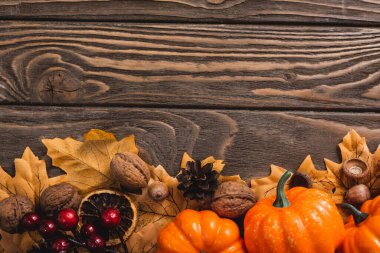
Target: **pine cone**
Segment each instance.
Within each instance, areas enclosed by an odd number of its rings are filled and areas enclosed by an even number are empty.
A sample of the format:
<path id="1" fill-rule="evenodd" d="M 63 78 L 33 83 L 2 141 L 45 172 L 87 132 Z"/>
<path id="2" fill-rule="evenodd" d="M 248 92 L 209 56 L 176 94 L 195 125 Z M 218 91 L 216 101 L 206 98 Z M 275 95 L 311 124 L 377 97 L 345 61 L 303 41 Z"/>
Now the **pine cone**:
<path id="1" fill-rule="evenodd" d="M 201 161 L 197 160 L 198 161 L 189 161 L 186 165 L 186 169 L 182 168 L 180 173 L 176 176 L 179 182 L 178 189 L 184 192 L 184 198 L 194 199 L 198 200 L 205 199 L 205 200 L 210 199 L 217 188 L 218 184 L 218 178 L 221 174 L 213 169 L 213 164 L 209 163 L 202 167 L 201 165 Z"/>

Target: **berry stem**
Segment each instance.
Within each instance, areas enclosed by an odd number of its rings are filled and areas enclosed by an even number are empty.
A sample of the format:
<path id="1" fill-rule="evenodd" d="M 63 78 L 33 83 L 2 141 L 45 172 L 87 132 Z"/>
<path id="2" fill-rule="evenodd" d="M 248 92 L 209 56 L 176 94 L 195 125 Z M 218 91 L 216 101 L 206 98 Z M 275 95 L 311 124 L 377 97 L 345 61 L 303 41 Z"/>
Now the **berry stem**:
<path id="1" fill-rule="evenodd" d="M 79 248 L 80 247 L 85 247 L 85 244 L 80 242 L 75 239 L 71 237 L 66 235 L 66 239 L 75 245 Z"/>
<path id="2" fill-rule="evenodd" d="M 74 238 L 78 239 L 76 240 L 81 240 L 81 238 L 80 234 L 77 230 L 76 228 L 72 229 L 71 231 L 74 236 Z"/>

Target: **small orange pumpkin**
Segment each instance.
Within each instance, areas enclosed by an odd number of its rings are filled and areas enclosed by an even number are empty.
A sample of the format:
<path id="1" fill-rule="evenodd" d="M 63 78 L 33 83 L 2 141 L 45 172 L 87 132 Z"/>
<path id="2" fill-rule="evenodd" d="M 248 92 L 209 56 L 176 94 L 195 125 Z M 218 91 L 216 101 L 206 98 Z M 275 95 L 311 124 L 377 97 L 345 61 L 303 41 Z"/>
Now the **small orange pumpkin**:
<path id="1" fill-rule="evenodd" d="M 245 218 L 244 223 L 245 244 L 249 253 L 333 253 L 342 241 L 344 234 L 344 223 L 332 198 L 326 193 L 317 189 L 309 189 L 301 187 L 296 187 L 288 190 L 285 195 L 284 186 L 291 174 L 288 170 L 280 179 L 277 188 L 277 196 L 262 199 L 253 206 L 248 212 Z"/>
<path id="2" fill-rule="evenodd" d="M 360 211 L 353 206 L 349 204 L 342 204 L 342 206 L 350 210 L 352 214 L 348 219 L 345 226 L 346 232 L 341 248 L 343 253 L 360 253 L 364 252 L 369 253 L 376 253 L 380 252 L 380 195 L 374 199 L 366 201 L 362 206 Z"/>
<path id="3" fill-rule="evenodd" d="M 158 249 L 156 253 L 197 253 L 201 252 L 214 253 L 243 253 L 245 252 L 243 239 L 240 236 L 238 227 L 232 220 L 220 218 L 216 213 L 207 210 L 198 212 L 198 211 L 188 209 L 179 213 L 173 222 L 170 223 L 160 231 L 158 238 Z"/>

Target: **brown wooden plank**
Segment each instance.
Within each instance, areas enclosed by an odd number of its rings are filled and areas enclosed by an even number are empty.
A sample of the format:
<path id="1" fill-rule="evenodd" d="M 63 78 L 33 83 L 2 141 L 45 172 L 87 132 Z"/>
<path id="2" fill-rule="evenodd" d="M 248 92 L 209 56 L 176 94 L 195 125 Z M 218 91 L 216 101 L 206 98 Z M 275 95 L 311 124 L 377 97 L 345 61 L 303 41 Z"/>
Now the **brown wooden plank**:
<path id="1" fill-rule="evenodd" d="M 39 139 L 70 136 L 77 138 L 92 128 L 98 128 L 113 132 L 120 138 L 131 133 L 136 135 L 138 145 L 145 150 L 144 155 L 148 162 L 155 164 L 162 164 L 172 173 L 176 172 L 182 155 L 186 151 L 192 153 L 194 158 L 201 158 L 212 155 L 227 162 L 225 170 L 227 174 L 240 173 L 245 179 L 254 176 L 262 176 L 269 173 L 269 164 L 273 163 L 291 169 L 296 169 L 307 155 L 311 154 L 314 161 L 320 168 L 324 168 L 323 157 L 339 161 L 337 145 L 348 131 L 353 128 L 366 137 L 372 152 L 380 142 L 380 115 L 373 113 L 342 113 L 278 112 L 233 110 L 195 110 L 123 108 L 39 107 L 1 106 L 0 111 L 0 164 L 11 172 L 13 159 L 20 156 L 27 145 L 40 156 L 44 156 L 45 150 Z"/>
<path id="2" fill-rule="evenodd" d="M 218 25 L 144 24 L 130 24 L 51 22 L 18 22 L 6 21 L 0 23 L 0 103 L 65 103 L 130 105 L 195 106 L 227 108 L 261 108 L 266 107 L 277 108 L 336 109 L 380 109 L 380 95 L 380 28 L 256 26 Z"/>
<path id="3" fill-rule="evenodd" d="M 28 0 L 1 0 L 0 5 L 0 16 L 4 18 L 41 18 L 103 20 L 162 21 L 221 22 L 307 22 L 330 23 L 355 23 L 360 24 L 379 23 L 380 17 L 380 3 L 376 1 L 354 0 L 279 0 L 272 1 L 264 0 L 161 0 L 154 1 L 148 0 L 101 1 L 93 0 L 46 0 L 42 1 Z"/>

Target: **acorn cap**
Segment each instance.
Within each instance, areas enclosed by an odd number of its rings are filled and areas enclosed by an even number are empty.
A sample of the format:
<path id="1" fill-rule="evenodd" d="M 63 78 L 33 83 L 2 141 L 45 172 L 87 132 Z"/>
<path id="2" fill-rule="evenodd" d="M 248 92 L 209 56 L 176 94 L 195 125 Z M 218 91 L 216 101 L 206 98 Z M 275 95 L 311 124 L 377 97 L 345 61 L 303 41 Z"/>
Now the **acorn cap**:
<path id="1" fill-rule="evenodd" d="M 347 159 L 343 164 L 342 173 L 342 181 L 347 188 L 350 188 L 355 185 L 360 184 L 365 184 L 369 182 L 370 178 L 370 171 L 366 162 L 358 158 Z"/>

